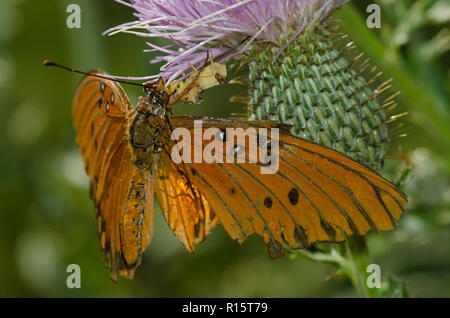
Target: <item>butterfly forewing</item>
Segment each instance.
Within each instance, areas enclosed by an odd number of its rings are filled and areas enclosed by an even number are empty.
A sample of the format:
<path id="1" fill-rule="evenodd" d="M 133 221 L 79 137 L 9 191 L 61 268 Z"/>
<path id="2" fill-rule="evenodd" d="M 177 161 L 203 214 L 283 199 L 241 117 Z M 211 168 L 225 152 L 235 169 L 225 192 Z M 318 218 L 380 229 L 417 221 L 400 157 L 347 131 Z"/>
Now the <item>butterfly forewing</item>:
<path id="1" fill-rule="evenodd" d="M 129 100 L 120 85 L 110 80 L 100 79 L 93 76 L 87 76 L 81 82 L 75 95 L 73 106 L 73 112 L 74 126 L 77 133 L 76 139 L 83 156 L 86 170 L 91 179 L 93 186 L 93 198 L 100 198 L 103 184 L 103 178 L 109 167 L 109 163 L 113 153 L 124 140 L 124 125 L 125 117 L 131 106 Z M 92 74 L 102 74 L 99 70 Z"/>
<path id="2" fill-rule="evenodd" d="M 261 167 L 271 168 L 248 148 L 249 142 L 244 144 L 246 161 L 242 163 L 227 163 L 226 159 L 237 147 L 229 148 L 224 142 L 222 162 L 209 164 L 201 163 L 185 164 L 190 179 L 206 197 L 208 201 L 213 207 L 222 224 L 232 238 L 242 241 L 250 234 L 256 233 L 264 237 L 269 255 L 274 258 L 283 255 L 282 243 L 286 243 L 292 248 L 305 247 L 315 242 L 339 242 L 344 240 L 344 235 L 363 234 L 372 229 L 376 231 L 393 229 L 394 223 L 399 217 L 407 202 L 404 194 L 391 183 L 373 171 L 346 156 L 326 147 L 290 135 L 283 129 L 279 130 L 279 164 L 272 174 L 261 174 Z M 172 118 L 176 126 L 188 128 L 194 134 L 194 120 L 202 120 L 202 130 L 215 127 L 225 132 L 227 128 L 259 128 L 278 125 L 265 122 L 245 122 L 230 120 L 184 116 Z M 191 139 L 193 157 L 195 151 L 202 151 L 210 141 L 203 141 L 200 145 Z M 257 163 L 251 163 L 248 159 L 252 159 Z"/>

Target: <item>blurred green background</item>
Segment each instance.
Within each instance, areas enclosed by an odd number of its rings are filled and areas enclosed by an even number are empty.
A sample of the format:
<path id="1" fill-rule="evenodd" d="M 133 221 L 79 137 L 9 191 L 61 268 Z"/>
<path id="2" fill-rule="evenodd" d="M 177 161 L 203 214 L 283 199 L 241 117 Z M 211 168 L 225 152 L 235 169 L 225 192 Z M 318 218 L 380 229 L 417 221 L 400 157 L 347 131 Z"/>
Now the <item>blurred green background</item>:
<path id="1" fill-rule="evenodd" d="M 71 103 L 80 75 L 43 67 L 42 61 L 48 58 L 72 67 L 88 70 L 100 68 L 114 75 L 141 76 L 158 73 L 158 66 L 148 64 L 151 54 L 141 52 L 145 48 L 145 39 L 123 34 L 108 37 L 101 34 L 108 28 L 133 19 L 131 10 L 110 0 L 47 0 L 43 1 L 19 0 L 1 0 L 0 5 L 0 296 L 7 297 L 117 297 L 344 297 L 356 295 L 350 283 L 343 278 L 334 277 L 333 268 L 325 264 L 290 260 L 286 257 L 271 262 L 267 257 L 261 239 L 254 237 L 240 246 L 229 238 L 219 225 L 193 256 L 185 251 L 168 228 L 158 206 L 155 210 L 156 223 L 155 236 L 133 281 L 122 279 L 115 285 L 104 267 L 98 241 L 93 206 L 88 194 L 88 182 L 76 144 L 71 121 Z M 408 111 L 409 115 L 397 121 L 392 128 L 393 141 L 390 156 L 386 163 L 386 175 L 396 182 L 405 166 L 413 169 L 406 183 L 406 190 L 410 197 L 410 203 L 396 230 L 389 233 L 371 234 L 368 238 L 369 249 L 375 263 L 380 264 L 383 278 L 392 273 L 406 282 L 412 295 L 422 297 L 450 297 L 450 291 L 450 73 L 449 69 L 450 29 L 450 5 L 448 1 L 382 0 L 378 1 L 353 1 L 336 14 L 353 40 L 393 82 L 394 88 L 402 92 L 396 112 Z M 224 117 L 243 110 L 243 105 L 226 101 L 246 88 L 235 85 L 224 85 L 206 91 L 202 105 L 178 105 L 176 114 L 200 114 Z M 378 3 L 382 9 L 382 29 L 373 31 L 365 26 L 367 4 Z M 81 5 L 81 29 L 66 28 L 66 8 L 71 2 Z M 66 284 L 66 266 L 77 263 L 81 268 L 81 289 L 67 289 Z M 133 87 L 125 87 L 134 105 L 141 91 Z M 404 133 L 409 135 L 404 138 L 394 138 Z"/>

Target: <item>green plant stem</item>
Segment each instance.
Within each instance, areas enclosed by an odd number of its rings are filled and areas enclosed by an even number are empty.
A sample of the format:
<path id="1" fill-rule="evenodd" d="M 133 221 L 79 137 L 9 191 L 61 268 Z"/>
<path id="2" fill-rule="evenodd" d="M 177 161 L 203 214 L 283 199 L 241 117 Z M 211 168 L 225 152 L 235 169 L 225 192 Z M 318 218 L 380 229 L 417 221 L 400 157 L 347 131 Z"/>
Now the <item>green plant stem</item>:
<path id="1" fill-rule="evenodd" d="M 376 288 L 369 288 L 366 282 L 368 277 L 367 268 L 371 263 L 365 239 L 363 236 L 353 235 L 355 236 L 348 237 L 345 244 L 345 249 L 348 263 L 344 269 L 347 275 L 360 296 L 367 298 L 377 298 L 380 297 Z"/>
<path id="2" fill-rule="evenodd" d="M 323 263 L 329 264 L 333 265 L 338 268 L 343 268 L 347 266 L 348 262 L 345 257 L 342 256 L 337 250 L 333 248 L 330 252 L 312 252 L 306 249 L 295 250 L 295 251 L 291 250 L 287 247 L 288 254 L 291 260 L 306 260 Z"/>
<path id="3" fill-rule="evenodd" d="M 347 238 L 345 244 L 336 247 L 332 246 L 330 251 L 313 251 L 315 252 L 305 249 L 293 251 L 287 248 L 288 254 L 291 260 L 306 260 L 329 264 L 334 266 L 338 269 L 339 273 L 348 277 L 355 289 L 358 295 L 365 298 L 376 298 L 380 297 L 379 289 L 373 288 L 369 288 L 366 283 L 369 273 L 367 273 L 367 267 L 372 263 L 368 251 L 364 236 L 354 235 Z"/>

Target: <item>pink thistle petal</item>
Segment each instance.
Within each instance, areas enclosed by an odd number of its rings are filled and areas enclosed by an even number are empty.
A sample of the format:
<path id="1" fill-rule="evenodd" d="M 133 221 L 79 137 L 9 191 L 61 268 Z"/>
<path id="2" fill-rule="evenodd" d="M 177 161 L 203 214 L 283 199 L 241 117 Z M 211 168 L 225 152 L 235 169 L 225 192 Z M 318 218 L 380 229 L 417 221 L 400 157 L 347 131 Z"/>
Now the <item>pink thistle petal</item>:
<path id="1" fill-rule="evenodd" d="M 121 32 L 134 34 L 142 37 L 155 38 L 162 38 L 170 41 L 172 45 L 160 46 L 147 42 L 150 48 L 144 52 L 159 52 L 163 54 L 153 59 L 151 63 L 166 62 L 158 75 L 147 77 L 145 79 L 161 76 L 170 82 L 186 77 L 193 69 L 201 66 L 207 58 L 217 59 L 220 55 L 220 62 L 224 62 L 250 49 L 257 43 L 271 43 L 280 49 L 275 59 L 279 56 L 288 44 L 294 41 L 297 36 L 301 34 L 304 29 L 322 20 L 334 10 L 349 0 L 127 0 L 114 0 L 133 9 L 138 21 L 129 22 L 107 30 L 106 34 L 111 35 Z M 235 49 L 240 46 L 239 50 Z"/>

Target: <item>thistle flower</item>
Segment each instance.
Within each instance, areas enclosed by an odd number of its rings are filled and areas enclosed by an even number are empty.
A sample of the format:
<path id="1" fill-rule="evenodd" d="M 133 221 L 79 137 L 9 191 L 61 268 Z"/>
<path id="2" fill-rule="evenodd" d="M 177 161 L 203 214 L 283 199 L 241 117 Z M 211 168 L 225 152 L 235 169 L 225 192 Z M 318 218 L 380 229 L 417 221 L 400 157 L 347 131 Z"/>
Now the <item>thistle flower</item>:
<path id="1" fill-rule="evenodd" d="M 151 61 L 151 63 L 167 62 L 161 69 L 161 73 L 153 76 L 145 77 L 149 79 L 161 76 L 170 82 L 180 77 L 180 75 L 202 65 L 208 56 L 217 62 L 222 63 L 252 48 L 253 44 L 269 43 L 279 48 L 279 52 L 283 51 L 287 39 L 292 41 L 307 27 L 323 19 L 335 8 L 348 0 L 202 0 L 132 0 L 128 2 L 121 0 L 115 0 L 134 9 L 138 20 L 120 25 L 105 32 L 110 35 L 120 32 L 131 33 L 142 37 L 167 39 L 172 43 L 162 47 L 147 41 L 149 48 L 146 52 L 158 51 L 162 54 Z M 245 41 L 245 44 L 233 55 L 222 55 L 234 49 Z"/>

